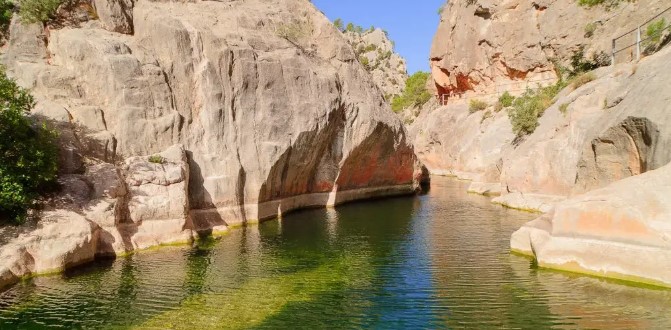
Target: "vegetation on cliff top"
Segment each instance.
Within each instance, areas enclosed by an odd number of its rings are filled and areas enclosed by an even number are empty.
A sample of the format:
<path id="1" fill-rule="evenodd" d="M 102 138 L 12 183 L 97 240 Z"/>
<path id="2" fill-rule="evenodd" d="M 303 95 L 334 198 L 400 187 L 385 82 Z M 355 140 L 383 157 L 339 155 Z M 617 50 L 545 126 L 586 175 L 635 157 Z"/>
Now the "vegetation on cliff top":
<path id="1" fill-rule="evenodd" d="M 0 70 L 0 137 L 0 202 L 0 222 L 20 223 L 24 221 L 28 210 L 39 195 L 55 182 L 57 170 L 57 149 L 54 142 L 56 135 L 52 130 L 48 129 L 44 123 L 38 124 L 30 120 L 26 115 L 34 106 L 34 101 L 31 95 L 6 76 L 4 70 Z"/>
<path id="2" fill-rule="evenodd" d="M 430 74 L 427 72 L 418 71 L 407 79 L 405 89 L 402 94 L 393 98 L 391 104 L 392 110 L 395 112 L 399 112 L 406 108 L 410 107 L 422 105 L 431 99 L 431 95 L 426 87 L 427 80 L 430 78 Z"/>
<path id="3" fill-rule="evenodd" d="M 66 1 L 63 0 L 18 0 L 17 2 L 19 9 L 19 14 L 23 21 L 30 23 L 41 22 L 46 22 L 54 17 L 57 10 L 60 5 Z"/>

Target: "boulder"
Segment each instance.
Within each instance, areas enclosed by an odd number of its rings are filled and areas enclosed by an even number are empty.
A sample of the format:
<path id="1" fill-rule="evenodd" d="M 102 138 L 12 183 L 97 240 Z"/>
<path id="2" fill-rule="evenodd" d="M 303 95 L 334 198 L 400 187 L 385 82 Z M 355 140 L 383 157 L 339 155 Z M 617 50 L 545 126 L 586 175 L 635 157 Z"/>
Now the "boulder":
<path id="1" fill-rule="evenodd" d="M 532 255 L 541 267 L 552 268 L 667 286 L 671 286 L 671 205 L 668 200 L 671 195 L 671 164 L 661 168 L 619 181 L 602 188 L 569 199 L 558 204 L 554 210 L 527 224 L 511 236 L 511 250 L 525 254 Z"/>
<path id="2" fill-rule="evenodd" d="M 58 271 L 92 261 L 96 254 L 99 231 L 96 225 L 88 221 L 82 216 L 74 212 L 62 210 L 50 211 L 42 215 L 42 225 L 34 231 L 21 235 L 0 248 L 0 260 L 4 260 L 0 266 L 0 287 L 17 282 L 20 278 L 28 275 Z"/>
<path id="3" fill-rule="evenodd" d="M 127 34 L 133 34 L 133 8 L 135 0 L 93 0 L 92 3 L 98 17 L 104 28 L 110 31 Z"/>

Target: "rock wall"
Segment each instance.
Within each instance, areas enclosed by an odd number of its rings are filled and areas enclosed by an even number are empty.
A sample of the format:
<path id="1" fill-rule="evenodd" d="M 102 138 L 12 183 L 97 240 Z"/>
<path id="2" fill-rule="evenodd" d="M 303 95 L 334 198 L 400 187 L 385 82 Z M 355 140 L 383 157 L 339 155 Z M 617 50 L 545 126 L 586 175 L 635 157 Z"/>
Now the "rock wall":
<path id="1" fill-rule="evenodd" d="M 392 113 L 375 83 L 355 58 L 354 52 L 340 32 L 306 0 L 173 2 L 97 0 L 92 3 L 100 19 L 62 25 L 23 24 L 15 16 L 10 27 L 10 39 L 1 60 L 21 85 L 30 89 L 37 101 L 34 116 L 48 121 L 60 131 L 62 193 L 51 208 L 56 211 L 67 209 L 78 213 L 96 232 L 94 255 L 114 255 L 161 244 L 191 240 L 196 233 L 207 233 L 274 217 L 297 208 L 332 205 L 363 198 L 412 193 L 416 190 L 422 173 L 402 124 Z M 11 270 L 13 279 L 29 273 L 45 271 L 44 267 L 24 267 L 22 271 Z"/>
<path id="2" fill-rule="evenodd" d="M 668 86 L 671 76 L 666 68 L 671 57 L 671 48 L 667 47 L 636 62 L 627 62 L 591 71 L 594 79 L 582 85 L 570 85 L 560 92 L 539 119 L 539 125 L 532 134 L 518 138 L 513 136 L 505 110 L 497 113 L 494 103 L 503 84 L 524 84 L 535 79 L 555 78 L 555 63 L 564 64 L 582 50 L 587 59 L 610 50 L 610 39 L 669 6 L 659 1 L 626 2 L 614 9 L 580 7 L 574 2 L 481 1 L 450 1 L 443 13 L 441 25 L 434 41 L 431 64 L 437 93 L 468 94 L 462 99 L 450 98 L 447 105 L 419 116 L 409 130 L 419 157 L 433 174 L 446 174 L 472 180 L 470 191 L 497 196 L 493 202 L 516 208 L 545 212 L 541 217 L 527 224 L 512 236 L 511 249 L 533 256 L 541 266 L 667 286 L 671 285 L 667 214 L 664 206 L 671 156 L 671 90 Z M 488 109 L 471 112 L 468 108 L 468 98 L 477 98 L 489 102 Z M 591 36 L 584 35 L 584 27 L 595 21 L 597 25 Z"/>
<path id="3" fill-rule="evenodd" d="M 367 30 L 361 33 L 354 31 L 345 31 L 343 34 L 354 50 L 359 60 L 365 62 L 364 66 L 371 74 L 374 82 L 378 85 L 386 97 L 390 100 L 392 96 L 399 95 L 403 92 L 408 75 L 406 61 L 398 54 L 394 52 L 394 45 L 387 35 L 382 29 L 377 28 L 372 30 Z"/>
<path id="4" fill-rule="evenodd" d="M 501 92 L 505 90 L 524 90 L 527 81 L 534 81 L 543 85 L 553 83 L 557 76 L 558 64 L 564 67 L 570 67 L 573 56 L 602 64 L 610 64 L 611 40 L 650 18 L 668 7 L 668 2 L 659 0 L 645 0 L 630 2 L 621 2 L 619 6 L 610 9 L 603 5 L 588 7 L 579 6 L 577 1 L 487 0 L 454 0 L 447 3 L 442 11 L 440 24 L 434 38 L 430 54 L 431 71 L 434 79 L 437 95 L 469 95 Z M 622 47 L 635 42 L 635 35 L 632 40 L 621 39 Z M 629 52 L 618 56 L 630 56 Z"/>

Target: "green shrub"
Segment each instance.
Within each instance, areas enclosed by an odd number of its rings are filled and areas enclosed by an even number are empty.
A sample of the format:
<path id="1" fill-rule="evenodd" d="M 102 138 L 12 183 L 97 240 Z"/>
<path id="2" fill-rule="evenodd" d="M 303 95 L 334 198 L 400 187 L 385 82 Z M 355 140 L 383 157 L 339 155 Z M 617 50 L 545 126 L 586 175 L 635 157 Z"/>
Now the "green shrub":
<path id="1" fill-rule="evenodd" d="M 364 53 L 365 53 L 377 50 L 377 46 L 374 44 L 371 44 L 367 45 L 364 49 Z"/>
<path id="2" fill-rule="evenodd" d="M 472 113 L 479 111 L 485 110 L 488 106 L 489 105 L 485 102 L 477 99 L 471 99 L 469 103 L 469 112 Z"/>
<path id="3" fill-rule="evenodd" d="M 656 44 L 660 42 L 663 32 L 667 28 L 667 24 L 665 18 L 662 18 L 648 25 L 646 31 L 646 37 L 648 38 L 647 42 L 650 44 Z"/>
<path id="4" fill-rule="evenodd" d="M 151 155 L 148 160 L 150 163 L 161 164 L 165 163 L 165 159 L 162 156 L 158 155 Z"/>
<path id="5" fill-rule="evenodd" d="M 0 70 L 0 138 L 0 192 L 0 220 L 12 223 L 20 223 L 24 221 L 27 211 L 31 206 L 40 193 L 44 192 L 55 183 L 57 168 L 57 149 L 54 142 L 56 137 L 55 132 L 48 129 L 44 123 L 40 125 L 32 122 L 26 115 L 35 104 L 31 95 L 6 76 L 4 70 Z"/>
<path id="6" fill-rule="evenodd" d="M 596 22 L 591 22 L 586 25 L 584 29 L 585 34 L 584 34 L 586 38 L 591 38 L 594 34 L 598 26 Z"/>
<path id="7" fill-rule="evenodd" d="M 593 7 L 598 5 L 602 5 L 606 7 L 606 9 L 610 9 L 618 6 L 621 2 L 628 1 L 633 1 L 631 0 L 579 0 L 578 3 L 579 5 L 589 7 Z"/>
<path id="8" fill-rule="evenodd" d="M 393 111 L 398 112 L 402 111 L 405 108 L 413 106 L 420 106 L 430 100 L 431 95 L 426 88 L 426 84 L 431 75 L 427 72 L 418 71 L 407 79 L 405 88 L 402 94 L 393 98 L 391 105 Z"/>
<path id="9" fill-rule="evenodd" d="M 571 86 L 574 90 L 596 79 L 596 77 L 593 73 L 589 72 L 581 75 L 572 80 Z"/>
<path id="10" fill-rule="evenodd" d="M 499 97 L 499 101 L 502 106 L 505 107 L 511 107 L 515 99 L 508 91 L 506 91 Z"/>
<path id="11" fill-rule="evenodd" d="M 42 22 L 46 22 L 54 17 L 57 9 L 65 0 L 18 0 L 19 14 L 24 22 L 31 23 Z"/>
<path id="12" fill-rule="evenodd" d="M 359 62 L 363 65 L 366 70 L 370 71 L 370 62 L 368 58 L 367 57 L 362 55 L 363 56 L 359 56 Z"/>
<path id="13" fill-rule="evenodd" d="M 333 21 L 333 24 L 338 30 L 343 31 L 344 31 L 343 23 L 342 19 L 338 18 L 337 19 Z"/>
<path id="14" fill-rule="evenodd" d="M 564 103 L 560 105 L 559 108 L 560 113 L 561 113 L 565 116 L 567 113 L 569 104 L 568 103 Z"/>
<path id="15" fill-rule="evenodd" d="M 509 110 L 508 114 L 512 125 L 513 131 L 518 137 L 533 133 L 538 125 L 538 118 L 542 116 L 545 110 L 554 103 L 554 97 L 567 85 L 563 80 L 554 85 L 533 90 L 529 89 L 521 96 L 515 99 L 512 106 Z"/>
<path id="16" fill-rule="evenodd" d="M 12 2 L 8 0 L 0 0 L 0 46 L 2 43 L 2 38 L 6 36 L 8 31 L 9 26 L 13 12 L 14 6 Z"/>

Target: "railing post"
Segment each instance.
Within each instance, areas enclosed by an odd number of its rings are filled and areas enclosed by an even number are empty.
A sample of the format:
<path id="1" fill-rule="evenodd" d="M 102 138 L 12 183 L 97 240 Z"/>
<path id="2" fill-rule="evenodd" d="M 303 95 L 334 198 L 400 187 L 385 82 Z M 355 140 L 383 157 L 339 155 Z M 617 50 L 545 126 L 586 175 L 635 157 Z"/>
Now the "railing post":
<path id="1" fill-rule="evenodd" d="M 637 31 L 637 39 L 636 46 L 637 52 L 636 57 L 637 61 L 640 60 L 641 50 L 641 26 L 638 26 Z"/>
<path id="2" fill-rule="evenodd" d="M 615 66 L 615 55 L 616 39 L 612 39 L 612 46 L 611 61 L 611 65 L 614 66 Z"/>

